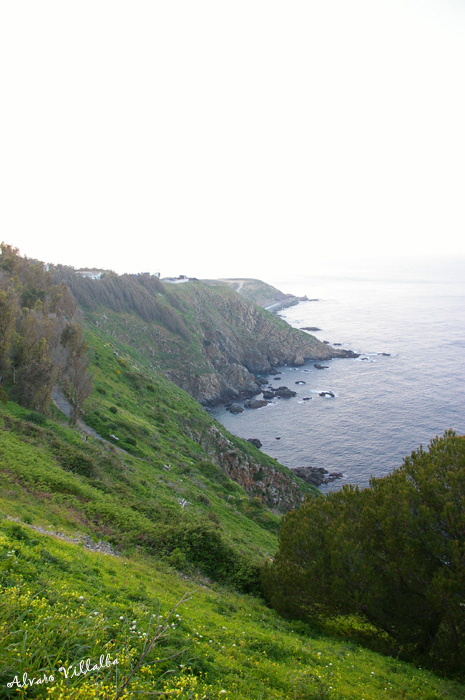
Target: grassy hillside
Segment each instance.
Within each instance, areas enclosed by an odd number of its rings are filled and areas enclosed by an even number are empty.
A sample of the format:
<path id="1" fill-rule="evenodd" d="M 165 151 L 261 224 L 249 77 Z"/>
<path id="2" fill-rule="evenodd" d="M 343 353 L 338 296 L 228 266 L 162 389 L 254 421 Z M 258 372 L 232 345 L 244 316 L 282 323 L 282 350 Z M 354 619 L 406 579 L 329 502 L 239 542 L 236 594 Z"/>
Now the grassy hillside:
<path id="1" fill-rule="evenodd" d="M 9 402 L 0 412 L 0 440 L 1 466 L 4 482 L 10 485 L 2 494 L 2 512 L 43 525 L 50 525 L 68 533 L 77 529 L 107 541 L 127 554 L 137 549 L 159 557 L 173 558 L 178 568 L 185 570 L 196 567 L 217 580 L 255 587 L 257 582 L 254 569 L 265 552 L 275 548 L 278 520 L 258 499 L 251 501 L 245 491 L 208 458 L 208 454 L 182 431 L 183 423 L 207 430 L 212 420 L 199 406 L 197 419 L 187 414 L 189 404 L 183 406 L 180 396 L 169 416 L 170 395 L 159 402 L 150 387 L 146 394 L 154 394 L 150 407 L 138 393 L 139 404 L 132 414 L 131 403 L 122 391 L 123 382 L 120 378 L 118 392 L 96 399 L 88 420 L 112 441 L 111 435 L 120 436 L 117 447 L 90 436 L 84 437 L 67 426 Z M 96 389 L 107 391 L 101 384 Z"/>
<path id="2" fill-rule="evenodd" d="M 167 698 L 230 698 L 236 700 L 307 700 L 321 698 L 344 700 L 377 700 L 381 698 L 413 700 L 463 699 L 464 686 L 368 650 L 350 640 L 333 638 L 305 624 L 282 620 L 258 599 L 191 579 L 179 577 L 167 564 L 155 563 L 138 551 L 128 557 L 104 556 L 4 519 L 0 521 L 0 560 L 2 584 L 2 605 L 0 609 L 0 697 L 5 698 L 91 699 L 116 697 L 115 667 L 66 679 L 64 671 L 88 658 L 96 665 L 102 653 L 118 660 L 119 689 L 136 664 L 155 629 L 158 614 L 164 619 L 186 593 L 189 597 L 170 617 L 165 637 L 156 643 L 130 681 L 123 698 L 149 697 L 146 692 L 159 691 Z M 6 687 L 17 677 L 21 681 L 25 672 L 31 679 L 54 673 L 54 682 L 22 689 Z"/>
<path id="3" fill-rule="evenodd" d="M 291 294 L 285 294 L 278 289 L 267 283 L 257 279 L 246 278 L 224 279 L 215 280 L 208 280 L 208 284 L 218 284 L 218 281 L 229 286 L 247 299 L 264 308 L 282 305 L 281 308 L 298 302 L 298 298 Z"/>

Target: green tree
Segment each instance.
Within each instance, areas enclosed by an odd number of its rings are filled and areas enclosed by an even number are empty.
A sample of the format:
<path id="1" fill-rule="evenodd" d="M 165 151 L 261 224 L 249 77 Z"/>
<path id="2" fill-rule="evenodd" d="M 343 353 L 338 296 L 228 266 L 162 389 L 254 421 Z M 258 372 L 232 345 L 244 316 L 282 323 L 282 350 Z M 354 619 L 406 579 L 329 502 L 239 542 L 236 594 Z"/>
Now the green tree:
<path id="1" fill-rule="evenodd" d="M 0 385 L 4 385 L 11 367 L 11 355 L 15 333 L 15 327 L 18 310 L 16 296 L 11 288 L 2 289 L 0 284 Z"/>
<path id="2" fill-rule="evenodd" d="M 263 571 L 263 586 L 269 601 L 282 613 L 308 619 L 316 619 L 350 613 L 362 615 L 379 628 L 388 632 L 405 654 L 427 661 L 442 670 L 460 670 L 465 660 L 465 439 L 449 432 L 432 441 L 428 450 L 420 449 L 404 460 L 402 467 L 383 479 L 372 479 L 369 489 L 348 488 L 309 503 L 284 517 L 278 552 L 274 562 Z"/>
<path id="3" fill-rule="evenodd" d="M 13 380 L 13 395 L 23 406 L 47 413 L 50 404 L 53 388 L 59 376 L 60 368 L 52 354 L 52 348 L 57 346 L 55 323 L 50 321 L 39 311 L 33 311 L 29 309 L 23 309 L 17 323 L 16 345 L 13 355 L 13 367 L 14 371 Z"/>
<path id="4" fill-rule="evenodd" d="M 85 401 L 91 393 L 92 389 L 92 380 L 88 370 L 90 362 L 86 341 L 83 339 L 81 327 L 75 323 L 70 323 L 65 326 L 61 335 L 61 343 L 67 353 L 62 380 L 63 385 L 68 398 L 72 406 L 72 412 L 70 418 L 71 424 L 75 425 Z"/>

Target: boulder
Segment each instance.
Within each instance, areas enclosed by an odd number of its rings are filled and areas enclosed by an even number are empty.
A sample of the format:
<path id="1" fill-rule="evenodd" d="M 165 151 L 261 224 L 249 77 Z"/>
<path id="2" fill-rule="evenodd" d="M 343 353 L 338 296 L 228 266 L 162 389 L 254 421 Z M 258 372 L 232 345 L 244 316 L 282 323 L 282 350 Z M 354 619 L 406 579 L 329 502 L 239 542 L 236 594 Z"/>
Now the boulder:
<path id="1" fill-rule="evenodd" d="M 309 327 L 302 327 L 301 330 L 310 331 L 308 332 L 313 332 L 320 331 L 321 329 L 317 327 L 311 326 Z"/>
<path id="2" fill-rule="evenodd" d="M 353 352 L 355 351 L 349 350 L 342 350 L 338 351 L 338 357 L 343 358 L 357 358 L 361 355 L 358 353 Z"/>
<path id="3" fill-rule="evenodd" d="M 244 408 L 237 404 L 233 404 L 226 410 L 230 410 L 228 411 L 233 414 L 237 414 L 243 412 Z"/>
<path id="4" fill-rule="evenodd" d="M 256 379 L 257 384 L 261 385 L 265 385 L 269 382 L 268 381 L 265 377 L 261 376 L 257 376 Z"/>
<path id="5" fill-rule="evenodd" d="M 295 366 L 294 369 L 298 366 L 303 366 L 305 363 L 305 358 L 303 354 L 297 354 L 291 359 L 291 364 Z"/>
<path id="6" fill-rule="evenodd" d="M 255 438 L 250 438 L 246 441 L 256 446 L 259 450 L 262 446 L 262 442 L 259 439 Z"/>
<path id="7" fill-rule="evenodd" d="M 266 406 L 269 402 L 265 400 L 255 399 L 249 399 L 244 402 L 244 406 L 245 408 L 256 409 Z"/>
<path id="8" fill-rule="evenodd" d="M 280 397 L 283 398 L 289 398 L 293 397 L 297 395 L 297 392 L 294 391 L 285 386 L 281 386 L 274 390 L 275 395 Z"/>
<path id="9" fill-rule="evenodd" d="M 329 368 L 328 366 L 325 366 L 318 363 L 316 363 L 313 365 L 316 369 L 321 370 Z"/>
<path id="10" fill-rule="evenodd" d="M 343 478 L 343 473 L 339 472 L 332 472 L 334 473 L 329 473 L 329 474 L 323 481 L 324 485 L 332 482 L 335 480 Z"/>
<path id="11" fill-rule="evenodd" d="M 268 400 L 274 399 L 275 395 L 274 391 L 264 391 L 263 394 L 263 399 Z"/>
<path id="12" fill-rule="evenodd" d="M 335 394 L 331 391 L 323 391 L 318 393 L 320 394 L 319 395 L 323 397 L 330 396 L 328 397 L 334 398 L 335 396 Z"/>
<path id="13" fill-rule="evenodd" d="M 290 470 L 303 480 L 315 486 L 319 486 L 324 483 L 325 476 L 329 472 L 323 468 L 313 467 L 297 467 Z"/>

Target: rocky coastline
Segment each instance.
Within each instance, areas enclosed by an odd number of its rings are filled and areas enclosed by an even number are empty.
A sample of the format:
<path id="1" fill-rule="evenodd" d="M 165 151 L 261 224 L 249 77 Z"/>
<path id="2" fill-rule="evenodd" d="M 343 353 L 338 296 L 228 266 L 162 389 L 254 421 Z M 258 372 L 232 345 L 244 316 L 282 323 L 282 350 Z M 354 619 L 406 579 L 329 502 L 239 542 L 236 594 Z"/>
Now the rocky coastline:
<path id="1" fill-rule="evenodd" d="M 274 302 L 264 307 L 265 309 L 274 313 L 278 313 L 283 310 L 290 307 L 306 301 L 310 301 L 306 296 L 300 297 L 296 297 L 292 295 L 288 295 L 289 298 L 277 301 Z"/>

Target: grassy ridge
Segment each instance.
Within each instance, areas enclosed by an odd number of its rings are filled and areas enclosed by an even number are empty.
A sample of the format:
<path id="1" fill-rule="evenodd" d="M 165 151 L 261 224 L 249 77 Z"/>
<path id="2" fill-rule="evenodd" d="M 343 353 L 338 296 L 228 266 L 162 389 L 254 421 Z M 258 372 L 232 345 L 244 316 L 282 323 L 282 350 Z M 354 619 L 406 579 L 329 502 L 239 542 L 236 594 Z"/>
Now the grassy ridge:
<path id="1" fill-rule="evenodd" d="M 240 293 L 244 297 L 265 308 L 275 303 L 289 301 L 297 298 L 292 295 L 284 293 L 271 285 L 261 280 L 249 278 L 237 278 L 233 279 L 206 280 L 210 284 L 218 284 L 218 282 L 224 283 Z"/>
<path id="2" fill-rule="evenodd" d="M 168 560 L 183 572 L 198 570 L 215 580 L 235 585 L 244 590 L 258 590 L 258 568 L 265 554 L 276 550 L 279 519 L 257 498 L 252 498 L 218 466 L 218 452 L 226 445 L 267 468 L 286 474 L 287 470 L 246 442 L 232 436 L 218 426 L 199 404 L 160 374 L 152 373 L 148 378 L 131 357 L 95 336 L 90 336 L 94 350 L 94 390 L 85 419 L 104 440 L 76 432 L 64 423 L 20 407 L 12 402 L 0 408 L 0 470 L 12 486 L 0 496 L 4 513 L 67 532 L 78 529 L 96 538 L 103 539 L 127 554 L 137 550 Z M 311 492 L 302 481 L 302 493 Z"/>
<path id="3" fill-rule="evenodd" d="M 71 430 L 55 430 L 51 420 L 41 427 L 2 412 L 0 419 L 0 442 L 2 478 L 10 485 L 2 492 L 1 501 L 3 512 L 72 534 L 76 528 L 92 536 L 103 539 L 127 553 L 139 548 L 158 557 L 172 558 L 180 569 L 188 571 L 195 566 L 211 577 L 242 586 L 257 586 L 257 575 L 253 573 L 265 551 L 275 549 L 277 518 L 257 503 L 249 506 L 249 500 L 240 487 L 224 477 L 218 467 L 208 463 L 208 477 L 187 476 L 188 465 L 172 463 L 169 472 L 124 453 L 117 453 L 109 447 L 88 441 L 84 446 Z M 190 504 L 184 507 L 179 504 L 182 498 Z"/>

